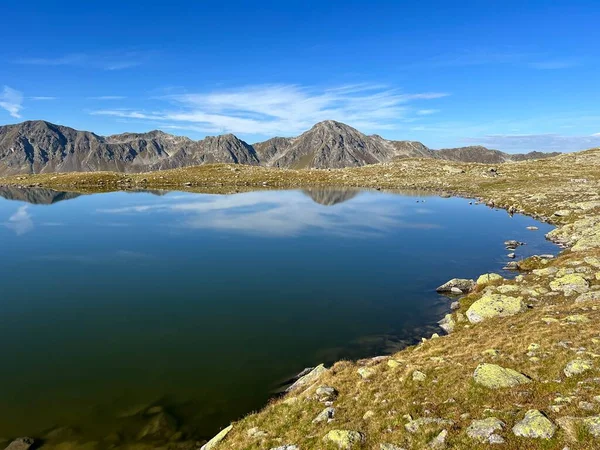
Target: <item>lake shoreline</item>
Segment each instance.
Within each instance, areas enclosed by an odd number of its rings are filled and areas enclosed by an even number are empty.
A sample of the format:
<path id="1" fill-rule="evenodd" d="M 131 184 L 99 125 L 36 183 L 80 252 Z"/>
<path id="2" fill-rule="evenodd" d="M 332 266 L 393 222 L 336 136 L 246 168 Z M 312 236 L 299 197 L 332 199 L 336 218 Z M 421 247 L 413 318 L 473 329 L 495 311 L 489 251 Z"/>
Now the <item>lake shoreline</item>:
<path id="1" fill-rule="evenodd" d="M 429 446 L 434 438 L 441 438 L 452 448 L 484 448 L 491 436 L 502 438 L 506 449 L 537 448 L 536 436 L 519 434 L 519 424 L 527 418 L 526 411 L 541 411 L 540 428 L 551 429 L 549 440 L 558 446 L 578 443 L 589 449 L 580 436 L 596 440 L 594 424 L 600 408 L 593 405 L 600 389 L 586 379 L 598 373 L 600 340 L 594 325 L 600 318 L 596 296 L 600 287 L 600 150 L 537 161 L 501 164 L 490 171 L 489 166 L 477 164 L 451 164 L 464 172 L 445 172 L 438 163 L 422 160 L 405 160 L 387 165 L 329 171 L 296 171 L 248 168 L 225 165 L 177 170 L 172 182 L 159 181 L 169 174 L 74 174 L 16 177 L 0 180 L 0 184 L 91 192 L 89 189 L 124 188 L 192 190 L 203 186 L 230 191 L 258 186 L 263 188 L 340 187 L 374 188 L 383 190 L 408 189 L 479 199 L 489 206 L 528 216 L 556 226 L 547 238 L 565 248 L 556 258 L 546 261 L 534 259 L 523 263 L 524 268 L 515 280 L 496 279 L 484 281 L 460 300 L 460 307 L 450 313 L 455 328 L 449 335 L 425 340 L 394 355 L 355 362 L 341 361 L 315 375 L 302 386 L 266 406 L 264 410 L 236 422 L 208 448 L 295 448 L 337 448 L 339 442 L 354 441 L 352 448 L 364 445 Z M 474 304 L 492 296 L 495 302 L 504 297 L 522 297 L 522 305 L 510 314 L 473 320 Z M 495 385 L 476 375 L 480 367 L 493 367 L 496 378 L 503 379 L 504 370 L 514 370 L 528 379 L 522 382 L 527 396 L 515 398 L 516 385 Z M 481 440 L 470 433 L 475 421 L 490 417 L 488 400 L 492 398 L 494 419 L 502 423 Z M 335 419 L 314 422 L 324 407 L 334 409 Z M 586 362 L 582 371 L 569 376 L 568 365 L 577 360 Z M 575 398 L 569 402 L 555 401 L 552 392 Z M 232 172 L 243 179 L 227 186 L 227 178 Z M 328 395 L 317 393 L 323 387 L 331 388 Z M 576 388 L 582 383 L 587 388 L 582 392 Z"/>

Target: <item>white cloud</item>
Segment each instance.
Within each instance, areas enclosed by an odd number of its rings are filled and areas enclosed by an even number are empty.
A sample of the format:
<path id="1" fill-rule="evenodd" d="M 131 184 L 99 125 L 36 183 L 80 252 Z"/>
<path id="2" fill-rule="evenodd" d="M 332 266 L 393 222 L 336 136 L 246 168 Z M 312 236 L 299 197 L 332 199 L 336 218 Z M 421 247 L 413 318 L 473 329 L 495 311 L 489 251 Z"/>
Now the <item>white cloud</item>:
<path id="1" fill-rule="evenodd" d="M 600 147 L 600 134 L 584 136 L 567 136 L 556 134 L 536 134 L 506 135 L 490 135 L 464 139 L 469 143 L 477 143 L 492 148 L 512 152 L 547 151 L 552 151 L 567 152 L 581 150 L 596 147 Z"/>
<path id="2" fill-rule="evenodd" d="M 0 94 L 0 108 L 5 109 L 12 117 L 16 118 L 20 118 L 20 112 L 22 108 L 23 94 L 20 92 L 7 86 L 4 86 L 2 91 Z"/>
<path id="3" fill-rule="evenodd" d="M 57 100 L 57 97 L 49 96 L 31 96 L 33 97 L 28 97 L 28 99 L 36 101 L 50 101 Z"/>
<path id="4" fill-rule="evenodd" d="M 120 100 L 128 98 L 124 96 L 112 95 L 104 95 L 106 96 L 101 96 L 87 97 L 87 99 L 94 100 Z"/>
<path id="5" fill-rule="evenodd" d="M 165 128 L 186 129 L 202 132 L 217 133 L 227 132 L 266 135 L 289 135 L 304 131 L 316 123 L 325 120 L 337 120 L 366 131 L 382 130 L 395 128 L 397 123 L 410 113 L 407 103 L 440 98 L 450 94 L 440 92 L 406 93 L 380 85 L 362 83 L 323 89 L 287 84 L 260 85 L 203 93 L 191 93 L 161 97 L 173 105 L 170 109 L 154 112 L 139 110 L 97 110 L 91 114 L 164 122 Z"/>
<path id="6" fill-rule="evenodd" d="M 437 109 L 420 109 L 422 110 L 418 110 L 417 113 L 419 115 L 429 115 L 437 113 L 441 111 Z"/>
<path id="7" fill-rule="evenodd" d="M 403 217 L 411 215 L 399 207 L 390 208 L 388 196 L 379 194 L 375 198 L 368 194 L 358 195 L 343 203 L 339 203 L 332 207 L 317 204 L 306 195 L 297 191 L 270 191 L 228 195 L 191 195 L 166 197 L 164 203 L 143 204 L 110 209 L 99 209 L 99 213 L 118 215 L 139 214 L 179 214 L 181 218 L 171 222 L 193 229 L 206 229 L 225 230 L 239 233 L 277 237 L 284 236 L 296 236 L 314 230 L 343 237 L 353 238 L 383 236 L 391 229 L 402 228 L 421 228 L 425 229 L 438 228 L 438 223 L 408 222 Z"/>
<path id="8" fill-rule="evenodd" d="M 150 55 L 149 53 L 134 51 L 115 51 L 115 52 L 95 54 L 83 53 L 72 53 L 61 56 L 49 58 L 41 57 L 25 58 L 17 60 L 16 63 L 25 65 L 48 66 L 64 66 L 92 68 L 106 70 L 121 70 L 139 66 L 146 62 Z"/>
<path id="9" fill-rule="evenodd" d="M 34 229 L 34 225 L 31 216 L 28 211 L 29 205 L 25 205 L 20 207 L 19 207 L 17 211 L 12 215 L 4 225 L 15 232 L 18 237 Z"/>

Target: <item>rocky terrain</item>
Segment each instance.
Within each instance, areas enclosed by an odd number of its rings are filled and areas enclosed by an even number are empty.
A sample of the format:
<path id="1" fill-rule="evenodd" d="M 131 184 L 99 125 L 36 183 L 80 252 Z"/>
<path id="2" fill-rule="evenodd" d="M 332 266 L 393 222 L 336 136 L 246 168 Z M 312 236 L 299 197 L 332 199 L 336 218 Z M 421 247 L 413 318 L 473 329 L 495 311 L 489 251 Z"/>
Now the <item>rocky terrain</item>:
<path id="1" fill-rule="evenodd" d="M 391 161 L 398 158 L 415 157 L 442 159 L 452 161 L 494 163 L 546 157 L 556 155 L 537 152 L 519 155 L 511 155 L 482 147 L 468 147 L 436 151 L 428 148 L 420 142 L 387 140 L 377 135 L 368 136 L 349 126 L 335 121 L 320 122 L 298 137 L 292 138 L 277 137 L 251 145 L 230 134 L 218 136 L 210 136 L 198 141 L 157 131 L 145 133 L 127 133 L 105 137 L 42 121 L 29 121 L 14 125 L 0 126 L 0 176 L 60 172 L 113 171 L 130 173 L 186 167 L 210 163 L 228 163 L 270 166 L 282 168 L 333 168 L 354 167 Z"/>
<path id="2" fill-rule="evenodd" d="M 387 163 L 340 169 L 280 170 L 256 166 L 221 164 L 138 174 L 111 173 L 23 175 L 0 179 L 0 185 L 50 188 L 81 193 L 121 189 L 168 189 L 233 192 L 253 188 L 310 188 L 314 198 L 327 204 L 342 200 L 321 196 L 319 189 L 329 186 L 339 188 L 366 187 L 384 190 L 422 190 L 474 198 L 490 207 L 506 209 L 509 214 L 525 213 L 558 226 L 547 237 L 565 247 L 558 257 L 542 255 L 511 263 L 517 278 L 507 280 L 496 274 L 473 273 L 470 280 L 453 280 L 439 289 L 451 296 L 448 314 L 440 319 L 439 333 L 423 337 L 422 342 L 394 354 L 357 361 L 339 361 L 331 367 L 317 365 L 298 379 L 285 395 L 272 400 L 264 409 L 230 424 L 205 445 L 186 438 L 168 415 L 150 416 L 146 429 L 155 430 L 132 446 L 112 441 L 112 448 L 144 449 L 157 448 L 218 450 L 223 449 L 304 450 L 369 449 L 377 450 L 422 449 L 600 449 L 600 218 L 600 148 L 541 160 L 496 164 L 459 163 L 430 158 L 404 158 Z M 64 441 L 48 439 L 41 448 L 108 448 L 106 442 L 78 442 L 76 435 Z M 517 252 L 522 242 L 505 241 L 507 254 Z"/>

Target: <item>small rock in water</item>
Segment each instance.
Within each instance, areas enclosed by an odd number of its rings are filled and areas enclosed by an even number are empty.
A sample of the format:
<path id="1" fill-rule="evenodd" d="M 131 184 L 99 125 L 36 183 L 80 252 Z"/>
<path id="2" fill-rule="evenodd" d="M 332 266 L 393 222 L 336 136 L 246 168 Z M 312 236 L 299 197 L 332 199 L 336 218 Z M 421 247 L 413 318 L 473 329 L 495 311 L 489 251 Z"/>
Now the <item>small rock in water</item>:
<path id="1" fill-rule="evenodd" d="M 538 229 L 538 227 L 534 226 L 529 226 L 525 228 L 528 230 L 533 231 L 539 230 Z"/>
<path id="2" fill-rule="evenodd" d="M 510 253 L 506 256 L 509 258 L 514 259 L 516 256 L 517 255 L 513 252 L 514 253 Z"/>
<path id="3" fill-rule="evenodd" d="M 450 291 L 452 294 L 461 295 L 463 293 L 462 290 L 456 287 L 452 287 Z"/>
<path id="4" fill-rule="evenodd" d="M 464 279 L 454 278 L 440 286 L 435 290 L 438 292 L 452 292 L 452 288 L 456 288 L 462 292 L 459 293 L 466 293 L 471 291 L 475 286 L 475 282 L 470 279 Z"/>

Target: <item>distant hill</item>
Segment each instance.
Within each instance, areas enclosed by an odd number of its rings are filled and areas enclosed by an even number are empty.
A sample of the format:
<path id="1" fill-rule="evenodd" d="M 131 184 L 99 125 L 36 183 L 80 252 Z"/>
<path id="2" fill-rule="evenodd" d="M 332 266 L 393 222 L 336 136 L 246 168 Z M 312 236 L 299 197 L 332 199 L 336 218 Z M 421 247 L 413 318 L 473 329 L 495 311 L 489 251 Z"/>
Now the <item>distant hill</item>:
<path id="1" fill-rule="evenodd" d="M 557 155 L 538 152 L 519 155 L 512 155 L 478 146 L 451 149 L 433 150 L 419 142 L 411 141 L 389 141 L 377 135 L 366 135 L 343 123 L 329 120 L 318 123 L 300 136 L 291 138 L 277 137 L 251 145 L 230 134 L 207 137 L 198 141 L 157 131 L 145 133 L 126 133 L 106 137 L 43 121 L 29 121 L 13 125 L 0 126 L 0 176 L 37 173 L 96 171 L 139 172 L 184 167 L 209 163 L 226 163 L 260 165 L 284 168 L 335 168 L 352 167 L 385 162 L 400 158 L 414 157 L 435 158 L 451 161 L 493 163 L 540 158 Z"/>

